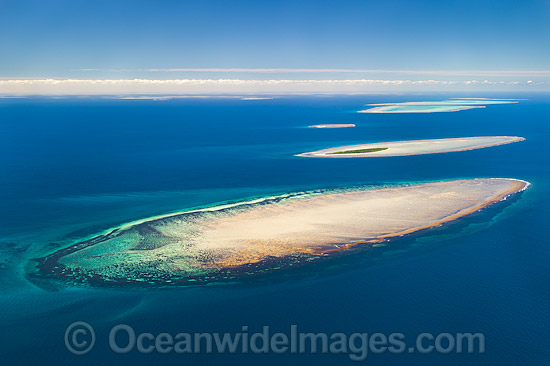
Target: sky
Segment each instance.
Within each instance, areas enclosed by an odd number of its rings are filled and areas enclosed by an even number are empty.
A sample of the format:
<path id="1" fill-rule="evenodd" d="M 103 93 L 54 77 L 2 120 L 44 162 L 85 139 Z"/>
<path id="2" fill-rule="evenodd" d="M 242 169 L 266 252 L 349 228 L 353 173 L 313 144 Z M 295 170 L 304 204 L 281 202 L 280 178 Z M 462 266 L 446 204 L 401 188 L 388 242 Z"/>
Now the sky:
<path id="1" fill-rule="evenodd" d="M 550 0 L 450 1 L 363 0 L 313 1 L 241 1 L 51 0 L 0 0 L 0 94 L 114 94 L 151 93 L 156 94 L 306 92 L 354 92 L 423 90 L 550 90 Z"/>

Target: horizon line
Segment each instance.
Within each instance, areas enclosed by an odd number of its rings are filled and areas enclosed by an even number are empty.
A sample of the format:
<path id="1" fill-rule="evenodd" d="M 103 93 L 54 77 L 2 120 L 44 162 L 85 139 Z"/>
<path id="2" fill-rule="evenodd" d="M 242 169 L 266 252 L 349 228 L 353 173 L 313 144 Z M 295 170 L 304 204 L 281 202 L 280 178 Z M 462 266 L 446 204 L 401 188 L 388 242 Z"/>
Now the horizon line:
<path id="1" fill-rule="evenodd" d="M 447 75 L 468 76 L 481 75 L 494 76 L 550 76 L 550 70 L 425 70 L 403 69 L 367 69 L 339 68 L 150 68 L 136 71 L 159 72 L 216 72 L 239 73 L 266 73 L 270 74 L 275 73 L 377 73 L 400 74 L 423 75 Z M 105 69 L 79 69 L 82 71 L 100 71 Z M 113 72 L 129 72 L 133 70 L 121 70 L 109 69 Z"/>

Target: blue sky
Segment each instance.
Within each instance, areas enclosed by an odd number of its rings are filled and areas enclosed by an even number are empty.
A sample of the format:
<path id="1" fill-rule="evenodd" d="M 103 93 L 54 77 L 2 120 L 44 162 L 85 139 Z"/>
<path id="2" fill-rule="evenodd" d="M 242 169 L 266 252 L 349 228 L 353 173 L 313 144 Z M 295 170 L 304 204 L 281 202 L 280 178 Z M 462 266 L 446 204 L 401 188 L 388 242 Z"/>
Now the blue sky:
<path id="1" fill-rule="evenodd" d="M 514 71 L 550 71 L 550 0 L 478 1 L 272 1 L 158 1 L 0 0 L 0 77 L 4 78 L 143 79 L 288 79 L 451 80 L 528 81 L 545 83 L 550 80 L 550 73 L 518 74 Z M 238 72 L 227 68 L 252 69 L 347 69 L 359 70 L 352 72 L 330 71 L 312 72 L 265 70 Z M 456 71 L 488 71 L 488 74 L 457 75 Z M 494 70 L 512 72 L 507 75 L 495 75 Z M 217 68 L 212 71 L 188 70 Z M 418 73 L 406 73 L 401 70 L 412 70 Z M 417 74 L 427 70 L 427 75 Z"/>

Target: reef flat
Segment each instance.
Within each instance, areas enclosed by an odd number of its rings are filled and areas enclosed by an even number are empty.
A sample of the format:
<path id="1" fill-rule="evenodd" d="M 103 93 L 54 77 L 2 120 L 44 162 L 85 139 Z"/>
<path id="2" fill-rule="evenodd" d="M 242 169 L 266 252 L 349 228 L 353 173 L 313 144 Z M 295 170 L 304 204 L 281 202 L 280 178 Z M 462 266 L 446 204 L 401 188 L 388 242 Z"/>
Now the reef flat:
<path id="1" fill-rule="evenodd" d="M 477 137 L 451 138 L 384 142 L 342 146 L 315 151 L 302 153 L 295 155 L 302 157 L 320 157 L 343 158 L 366 157 L 383 157 L 417 155 L 441 153 L 464 151 L 501 145 L 526 140 L 522 137 L 512 136 L 481 136 Z"/>
<path id="2" fill-rule="evenodd" d="M 505 99 L 501 100 L 495 99 L 477 98 L 462 98 L 460 99 L 450 99 L 442 101 L 429 101 L 413 102 L 391 103 L 386 103 L 368 104 L 367 106 L 374 107 L 367 109 L 358 111 L 358 113 L 423 113 L 446 112 L 453 112 L 478 108 L 485 108 L 486 105 L 503 104 L 508 104 L 517 103 L 516 100 Z"/>
<path id="3" fill-rule="evenodd" d="M 260 266 L 265 263 L 306 257 L 310 258 L 342 250 L 363 243 L 374 243 L 439 225 L 462 217 L 525 189 L 529 183 L 514 179 L 467 179 L 371 189 L 332 190 L 291 194 L 165 215 L 128 223 L 112 229 L 87 240 L 75 243 L 36 261 L 39 275 L 64 279 L 70 282 L 133 283 L 171 283 L 202 280 L 207 282 L 227 269 L 249 271 L 251 265 Z"/>

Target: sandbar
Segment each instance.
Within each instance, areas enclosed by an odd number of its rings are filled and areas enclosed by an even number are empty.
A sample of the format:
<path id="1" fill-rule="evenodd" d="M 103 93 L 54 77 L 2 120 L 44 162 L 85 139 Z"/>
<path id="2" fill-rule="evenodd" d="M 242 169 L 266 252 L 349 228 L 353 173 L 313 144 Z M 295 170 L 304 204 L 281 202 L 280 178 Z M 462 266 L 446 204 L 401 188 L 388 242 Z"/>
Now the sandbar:
<path id="1" fill-rule="evenodd" d="M 320 125 L 316 125 L 308 126 L 311 128 L 352 128 L 357 126 L 354 124 L 318 124 Z"/>
<path id="2" fill-rule="evenodd" d="M 330 148 L 311 152 L 307 152 L 296 155 L 302 157 L 319 157 L 342 158 L 371 157 L 384 157 L 418 155 L 454 152 L 478 149 L 517 142 L 525 140 L 523 137 L 513 136 L 482 136 L 478 137 L 471 137 L 401 141 L 381 142 L 343 146 Z M 369 150 L 372 152 L 358 153 L 351 151 Z"/>
<path id="3" fill-rule="evenodd" d="M 172 214 L 126 224 L 85 241 L 75 243 L 46 257 L 38 259 L 40 271 L 51 276 L 67 278 L 71 281 L 84 281 L 130 283 L 165 281 L 183 281 L 187 278 L 210 278 L 224 269 L 242 268 L 250 272 L 250 265 L 299 256 L 310 259 L 341 251 L 360 244 L 377 243 L 389 238 L 400 236 L 443 224 L 474 212 L 527 188 L 529 183 L 520 180 L 504 178 L 479 178 L 404 185 L 391 187 L 303 192 Z"/>

